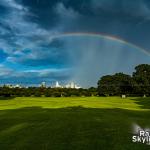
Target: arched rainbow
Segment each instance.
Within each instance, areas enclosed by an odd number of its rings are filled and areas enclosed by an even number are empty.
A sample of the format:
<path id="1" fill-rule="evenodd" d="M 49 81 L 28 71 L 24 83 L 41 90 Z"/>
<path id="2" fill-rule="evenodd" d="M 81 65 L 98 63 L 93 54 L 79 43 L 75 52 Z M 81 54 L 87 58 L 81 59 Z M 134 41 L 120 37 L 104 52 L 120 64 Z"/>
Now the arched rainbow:
<path id="1" fill-rule="evenodd" d="M 114 41 L 118 42 L 122 44 L 129 45 L 127 46 L 133 47 L 141 51 L 147 55 L 150 56 L 150 52 L 147 50 L 143 49 L 143 48 L 131 43 L 127 41 L 114 36 L 107 35 L 99 33 L 94 33 L 80 32 L 76 32 L 74 33 L 67 33 L 57 34 L 50 37 L 49 40 L 55 39 L 58 38 L 75 36 L 77 37 L 79 36 L 83 36 L 94 37 L 101 38 Z"/>

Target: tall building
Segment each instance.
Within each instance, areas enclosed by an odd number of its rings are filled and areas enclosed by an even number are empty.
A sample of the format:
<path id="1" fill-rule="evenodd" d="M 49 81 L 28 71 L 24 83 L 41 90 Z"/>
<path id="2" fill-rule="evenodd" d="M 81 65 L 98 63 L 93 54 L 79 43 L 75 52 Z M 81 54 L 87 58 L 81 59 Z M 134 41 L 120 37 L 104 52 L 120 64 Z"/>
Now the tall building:
<path id="1" fill-rule="evenodd" d="M 67 83 L 66 88 L 78 89 L 82 87 L 80 87 L 73 82 L 72 82 L 68 84 Z"/>
<path id="2" fill-rule="evenodd" d="M 57 80 L 55 86 L 57 88 L 61 88 L 61 86 Z"/>
<path id="3" fill-rule="evenodd" d="M 22 88 L 22 86 L 18 84 L 13 85 L 11 84 L 7 84 L 5 85 L 4 86 L 4 87 L 11 88 Z"/>
<path id="4" fill-rule="evenodd" d="M 42 82 L 40 86 L 40 87 L 44 87 L 45 89 L 46 85 L 46 82 Z"/>
<path id="5" fill-rule="evenodd" d="M 21 85 L 17 84 L 12 87 L 16 88 L 22 88 Z"/>
<path id="6" fill-rule="evenodd" d="M 75 86 L 76 86 L 74 82 L 71 82 L 70 84 L 70 88 L 75 88 Z"/>

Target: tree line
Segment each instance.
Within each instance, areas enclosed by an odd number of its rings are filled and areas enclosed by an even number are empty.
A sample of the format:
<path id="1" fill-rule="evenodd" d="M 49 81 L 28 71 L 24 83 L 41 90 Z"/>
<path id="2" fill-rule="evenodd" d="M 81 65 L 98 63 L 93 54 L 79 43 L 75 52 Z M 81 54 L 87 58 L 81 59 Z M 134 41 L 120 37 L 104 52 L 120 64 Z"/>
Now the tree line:
<path id="1" fill-rule="evenodd" d="M 98 82 L 98 86 L 96 88 L 94 87 L 87 89 L 80 88 L 80 89 L 57 88 L 53 88 L 49 87 L 48 88 L 44 87 L 38 87 L 18 88 L 10 88 L 6 86 L 0 87 L 0 97 L 23 97 L 21 96 L 28 97 L 32 97 L 30 96 L 37 97 L 65 97 L 80 96 L 78 97 L 87 96 L 119 96 L 123 95 L 132 96 L 150 96 L 150 65 L 146 64 L 142 64 L 135 67 L 135 72 L 134 72 L 130 75 L 122 73 L 117 73 L 113 75 L 107 75 L 100 78 Z"/>
<path id="2" fill-rule="evenodd" d="M 98 82 L 98 94 L 101 96 L 116 96 L 121 95 L 136 96 L 150 96 L 150 65 L 146 64 L 142 64 L 135 67 L 135 72 L 132 73 L 132 75 L 128 75 L 123 73 L 117 73 L 113 75 L 107 75 L 102 77 Z"/>
<path id="3" fill-rule="evenodd" d="M 55 88 L 47 87 L 49 88 L 43 87 L 36 87 L 20 88 L 11 88 L 7 87 L 3 86 L 5 87 L 0 87 L 0 97 L 71 97 L 76 96 L 80 97 L 85 96 L 85 97 L 90 96 L 97 96 L 98 92 L 97 93 L 97 88 L 92 87 L 92 88 L 87 89 L 79 88 L 81 89 L 64 88 Z"/>

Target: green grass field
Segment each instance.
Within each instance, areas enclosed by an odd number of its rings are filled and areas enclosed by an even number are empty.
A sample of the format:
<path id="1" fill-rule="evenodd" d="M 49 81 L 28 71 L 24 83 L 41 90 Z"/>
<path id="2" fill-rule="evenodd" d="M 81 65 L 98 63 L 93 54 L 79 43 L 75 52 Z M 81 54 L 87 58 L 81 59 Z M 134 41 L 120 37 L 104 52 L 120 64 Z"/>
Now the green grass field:
<path id="1" fill-rule="evenodd" d="M 132 143 L 132 139 L 133 133 L 132 129 L 134 124 L 136 124 L 144 128 L 150 127 L 150 98 L 132 98 L 122 99 L 118 97 L 93 97 L 89 98 L 85 97 L 77 98 L 74 97 L 72 98 L 25 98 L 17 98 L 6 100 L 0 100 L 0 150 L 146 150 L 150 149 L 149 145 L 142 144 Z"/>

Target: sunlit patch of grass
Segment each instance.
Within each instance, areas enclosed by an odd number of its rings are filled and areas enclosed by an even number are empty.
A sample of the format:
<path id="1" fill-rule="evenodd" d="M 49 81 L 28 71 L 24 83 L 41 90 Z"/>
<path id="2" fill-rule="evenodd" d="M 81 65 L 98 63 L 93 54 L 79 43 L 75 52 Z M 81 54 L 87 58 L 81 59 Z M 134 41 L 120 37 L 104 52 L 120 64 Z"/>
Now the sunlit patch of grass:
<path id="1" fill-rule="evenodd" d="M 134 110 L 141 110 L 140 105 L 139 105 L 136 103 L 135 103 L 138 98 L 129 98 L 123 99 L 119 97 L 82 97 L 56 98 L 48 98 L 42 97 L 38 98 L 30 97 L 29 98 L 25 97 L 18 97 L 11 100 L 4 100 L 6 101 L 1 100 L 0 103 L 0 110 L 11 109 L 21 108 L 28 107 L 39 107 L 37 106 L 44 108 L 60 108 L 77 106 L 81 106 L 87 108 L 118 108 Z"/>

